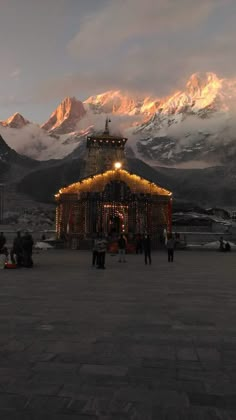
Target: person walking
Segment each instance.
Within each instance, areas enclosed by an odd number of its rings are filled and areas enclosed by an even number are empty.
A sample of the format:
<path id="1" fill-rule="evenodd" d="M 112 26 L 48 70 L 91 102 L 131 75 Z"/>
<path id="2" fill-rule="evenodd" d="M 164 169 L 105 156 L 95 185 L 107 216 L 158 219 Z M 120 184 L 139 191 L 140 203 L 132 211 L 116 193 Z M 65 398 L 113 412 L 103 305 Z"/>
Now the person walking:
<path id="1" fill-rule="evenodd" d="M 150 265 L 152 261 L 151 260 L 151 241 L 149 233 L 144 235 L 143 243 L 144 255 L 145 259 L 145 263 L 147 266 L 147 261 L 149 261 L 149 265 Z"/>
<path id="2" fill-rule="evenodd" d="M 118 250 L 119 258 L 118 262 L 124 262 L 122 263 L 126 262 L 125 256 L 126 252 L 126 240 L 123 234 L 121 234 L 119 239 L 118 240 Z"/>
<path id="3" fill-rule="evenodd" d="M 173 262 L 174 258 L 174 251 L 175 245 L 175 241 L 172 235 L 173 234 L 169 234 L 166 246 L 167 247 L 168 257 L 168 262 Z"/>

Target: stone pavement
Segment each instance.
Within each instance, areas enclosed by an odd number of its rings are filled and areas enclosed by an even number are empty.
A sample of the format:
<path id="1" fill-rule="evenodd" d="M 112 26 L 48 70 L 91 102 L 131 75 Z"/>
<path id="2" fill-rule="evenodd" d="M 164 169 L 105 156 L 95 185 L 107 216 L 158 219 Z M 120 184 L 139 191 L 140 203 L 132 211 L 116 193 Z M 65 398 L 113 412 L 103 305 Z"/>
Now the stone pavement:
<path id="1" fill-rule="evenodd" d="M 108 256 L 106 270 L 91 269 L 91 255 L 85 251 L 58 251 L 43 252 L 35 256 L 36 265 L 34 269 L 6 270 L 0 272 L 0 420 L 32 419 L 43 420 L 199 420 L 236 420 L 236 254 L 221 254 L 217 252 L 195 252 L 179 251 L 173 264 L 167 262 L 166 253 L 154 253 L 152 266 L 144 266 L 143 256 L 128 256 L 127 264 L 117 263 L 117 257 Z"/>

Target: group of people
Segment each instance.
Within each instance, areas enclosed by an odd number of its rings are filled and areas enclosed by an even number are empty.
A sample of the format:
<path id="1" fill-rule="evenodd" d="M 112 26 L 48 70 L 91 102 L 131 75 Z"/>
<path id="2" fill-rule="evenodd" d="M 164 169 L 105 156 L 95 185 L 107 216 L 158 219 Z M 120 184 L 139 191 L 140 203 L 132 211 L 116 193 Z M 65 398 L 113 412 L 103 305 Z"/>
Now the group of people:
<path id="1" fill-rule="evenodd" d="M 151 242 L 150 235 L 146 234 L 142 237 L 140 234 L 136 240 L 136 254 L 140 253 L 142 254 L 144 250 L 144 260 L 146 265 L 149 261 L 149 264 L 151 264 Z M 122 234 L 121 234 L 118 240 L 118 252 L 119 258 L 118 262 L 126 262 L 126 257 L 127 245 L 127 241 L 126 237 Z"/>
<path id="2" fill-rule="evenodd" d="M 101 234 L 94 240 L 92 252 L 92 266 L 95 267 L 95 266 L 99 269 L 105 269 L 105 259 L 107 247 L 108 243 L 105 237 Z M 144 253 L 144 261 L 145 265 L 151 265 L 152 261 L 151 254 L 151 239 L 149 234 L 144 234 L 143 236 L 139 235 L 136 239 L 136 254 L 140 254 Z M 117 241 L 118 251 L 118 263 L 126 263 L 127 244 L 127 240 L 124 234 L 121 234 Z M 175 239 L 170 233 L 167 239 L 166 246 L 168 257 L 168 262 L 173 262 L 174 260 Z"/>
<path id="3" fill-rule="evenodd" d="M 33 240 L 32 236 L 29 232 L 25 232 L 24 235 L 21 235 L 21 232 L 17 232 L 17 234 L 13 241 L 13 245 L 9 252 L 8 248 L 6 246 L 6 238 L 2 231 L 0 234 L 0 259 L 2 268 L 9 268 L 24 267 L 31 268 L 33 265 L 32 253 L 33 249 Z"/>

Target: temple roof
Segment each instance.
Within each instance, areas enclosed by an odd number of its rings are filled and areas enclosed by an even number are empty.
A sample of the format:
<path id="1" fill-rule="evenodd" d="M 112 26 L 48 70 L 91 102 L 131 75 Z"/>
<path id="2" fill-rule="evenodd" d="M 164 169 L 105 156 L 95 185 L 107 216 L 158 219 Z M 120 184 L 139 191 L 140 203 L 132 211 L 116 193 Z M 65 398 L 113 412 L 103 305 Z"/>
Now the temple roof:
<path id="1" fill-rule="evenodd" d="M 93 175 L 83 179 L 64 188 L 60 189 L 58 193 L 55 197 L 58 199 L 60 195 L 69 194 L 76 194 L 84 192 L 102 192 L 108 183 L 114 181 L 120 181 L 126 183 L 130 189 L 132 193 L 139 193 L 171 197 L 172 193 L 168 190 L 161 187 L 153 182 L 150 181 L 128 171 L 123 169 L 113 169 L 107 171 L 103 173 Z"/>

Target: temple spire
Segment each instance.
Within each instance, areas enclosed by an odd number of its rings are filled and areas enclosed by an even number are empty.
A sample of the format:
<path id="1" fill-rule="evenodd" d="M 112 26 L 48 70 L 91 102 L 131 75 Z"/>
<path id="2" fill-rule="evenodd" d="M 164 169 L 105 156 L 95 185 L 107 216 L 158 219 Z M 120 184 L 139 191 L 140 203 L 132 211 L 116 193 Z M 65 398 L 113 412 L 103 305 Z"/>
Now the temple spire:
<path id="1" fill-rule="evenodd" d="M 109 135 L 110 134 L 109 129 L 109 124 L 111 121 L 107 116 L 105 124 L 105 129 L 104 134 Z"/>

